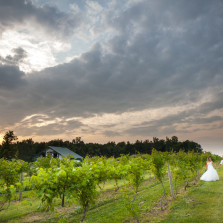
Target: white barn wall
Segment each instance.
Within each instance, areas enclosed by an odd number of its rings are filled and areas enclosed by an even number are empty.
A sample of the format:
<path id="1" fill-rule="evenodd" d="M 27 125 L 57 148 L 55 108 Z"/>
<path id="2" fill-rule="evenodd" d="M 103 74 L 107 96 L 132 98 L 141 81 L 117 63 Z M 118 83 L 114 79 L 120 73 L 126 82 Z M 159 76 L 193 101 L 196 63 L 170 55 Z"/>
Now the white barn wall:
<path id="1" fill-rule="evenodd" d="M 57 157 L 60 159 L 62 159 L 62 156 L 58 153 L 51 149 L 47 149 L 45 153 L 46 158 L 49 152 L 50 153 L 52 154 L 52 157 L 54 153 L 57 153 Z"/>

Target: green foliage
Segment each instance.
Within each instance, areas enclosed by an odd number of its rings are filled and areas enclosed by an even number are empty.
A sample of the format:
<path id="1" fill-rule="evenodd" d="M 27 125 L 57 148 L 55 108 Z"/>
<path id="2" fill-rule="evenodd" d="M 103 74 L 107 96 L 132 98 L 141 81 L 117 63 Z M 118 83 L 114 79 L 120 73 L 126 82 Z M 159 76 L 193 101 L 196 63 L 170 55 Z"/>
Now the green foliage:
<path id="1" fill-rule="evenodd" d="M 70 157 L 68 157 L 60 160 L 60 166 L 54 170 L 56 175 L 56 176 L 57 196 L 61 198 L 62 200 L 62 207 L 64 206 L 65 198 L 66 194 L 69 198 L 70 197 L 69 195 L 71 190 L 71 186 L 73 182 L 73 177 L 75 169 L 78 165 L 78 163 L 74 160 L 70 160 Z M 51 165 L 55 165 L 56 164 L 51 162 Z"/>
<path id="2" fill-rule="evenodd" d="M 22 188 L 22 184 L 18 181 L 20 181 L 19 175 L 20 177 L 20 174 L 28 169 L 28 163 L 27 163 L 24 161 L 20 160 L 16 160 L 14 159 L 10 161 L 3 158 L 1 159 L 0 160 L 0 192 L 3 197 L 4 203 L 3 201 L 1 207 L 0 205 L 0 210 L 3 210 L 6 203 L 10 204 L 10 202 L 14 193 L 16 192 L 16 188 Z"/>
<path id="3" fill-rule="evenodd" d="M 173 173 L 175 180 L 175 191 L 176 189 L 176 185 L 177 181 L 179 181 L 184 180 L 182 181 L 186 182 L 185 189 L 186 190 L 187 185 L 188 187 L 188 182 L 191 176 L 191 169 L 190 162 L 187 155 L 188 154 L 181 150 L 177 153 L 174 153 L 172 156 L 173 158 L 171 162 L 172 165 L 174 166 Z"/>
<path id="4" fill-rule="evenodd" d="M 109 179 L 113 179 L 115 180 L 115 184 L 116 190 L 117 192 L 119 189 L 119 180 L 124 179 L 126 177 L 127 173 L 127 168 L 126 170 L 125 165 L 128 161 L 128 156 L 123 156 L 118 159 L 112 158 L 109 159 L 109 168 L 108 177 Z"/>
<path id="5" fill-rule="evenodd" d="M 124 204 L 124 205 L 127 210 L 132 216 L 136 221 L 137 223 L 140 222 L 139 220 L 141 216 L 141 211 L 139 206 L 137 202 L 132 200 L 132 197 L 130 192 L 129 194 L 129 189 L 128 187 L 124 187 L 123 189 L 123 193 L 122 196 L 124 199 L 123 198 Z"/>
<path id="6" fill-rule="evenodd" d="M 163 188 L 163 193 L 164 193 L 161 199 L 161 210 L 163 210 L 163 199 L 165 200 L 165 204 L 167 203 L 166 200 L 166 192 L 163 181 L 165 175 L 167 171 L 166 166 L 166 153 L 160 152 L 154 149 L 152 151 L 151 157 L 151 161 L 150 168 L 155 177 L 161 184 Z"/>
<path id="7" fill-rule="evenodd" d="M 59 196 L 62 200 L 62 207 L 64 204 L 65 194 L 69 194 L 71 186 L 74 173 L 74 169 L 76 165 L 76 160 L 70 160 L 70 157 L 64 158 L 61 160 L 57 158 L 51 158 L 49 155 L 48 157 L 40 158 L 34 163 L 36 174 L 34 170 L 33 173 L 34 173 L 31 179 L 32 184 L 36 190 L 41 200 L 42 204 L 41 208 L 44 210 L 54 210 L 54 199 Z"/>
<path id="8" fill-rule="evenodd" d="M 130 159 L 128 163 L 125 167 L 127 170 L 127 178 L 129 185 L 133 187 L 134 192 L 137 193 L 139 187 L 144 180 L 144 175 L 146 168 L 146 163 L 144 159 L 140 156 L 139 157 L 133 158 Z"/>
<path id="9" fill-rule="evenodd" d="M 124 164 L 121 169 L 125 169 L 126 173 L 127 184 L 123 187 L 123 193 L 122 195 L 124 199 L 124 204 L 126 208 L 138 223 L 139 222 L 140 216 L 140 210 L 139 206 L 136 201 L 136 197 L 139 190 L 139 186 L 141 185 L 144 180 L 144 175 L 147 168 L 147 160 L 142 158 L 141 156 L 138 156 L 134 158 L 132 157 L 122 157 L 122 161 Z"/>
<path id="10" fill-rule="evenodd" d="M 59 159 L 55 158 L 52 158 L 52 157 L 49 153 L 47 157 L 39 157 L 35 163 L 34 162 L 35 167 L 40 168 L 47 169 L 51 167 L 53 165 L 51 164 L 56 165 L 58 163 Z M 51 163 L 52 162 L 54 163 Z"/>
<path id="11" fill-rule="evenodd" d="M 152 172 L 157 179 L 158 180 L 162 183 L 163 178 L 166 173 L 166 165 L 165 165 L 166 163 L 165 154 L 154 149 L 152 150 L 151 159 L 151 164 L 150 168 Z"/>
<path id="12" fill-rule="evenodd" d="M 32 173 L 31 182 L 31 186 L 36 192 L 41 201 L 41 208 L 44 210 L 54 210 L 55 202 L 58 198 L 62 199 L 62 206 L 64 206 L 65 198 L 71 200 L 80 206 L 83 213 L 81 221 L 82 223 L 86 217 L 86 214 L 92 204 L 97 200 L 102 189 L 101 185 L 108 180 L 113 180 L 122 182 L 121 196 L 123 199 L 124 206 L 138 223 L 140 221 L 141 211 L 141 207 L 138 201 L 140 195 L 138 192 L 144 181 L 145 173 L 151 173 L 162 185 L 165 197 L 166 195 L 164 184 L 164 179 L 167 173 L 167 160 L 171 167 L 172 174 L 176 180 L 183 180 L 187 182 L 193 177 L 197 175 L 197 170 L 203 167 L 202 161 L 207 154 L 203 155 L 192 151 L 187 153 L 183 151 L 175 152 L 161 152 L 154 149 L 151 155 L 123 155 L 119 158 L 93 157 L 86 157 L 84 161 L 79 163 L 74 160 L 70 160 L 70 157 L 61 159 L 49 157 L 43 158 L 39 158 L 36 163 L 29 164 L 20 160 L 12 160 L 0 159 L 0 187 L 5 195 L 15 193 L 16 190 L 25 188 L 29 183 L 29 177 Z M 19 174 L 26 171 L 26 180 L 19 182 Z M 12 197 L 7 197 L 9 202 Z"/>
<path id="13" fill-rule="evenodd" d="M 196 154 L 193 150 L 192 152 L 188 152 L 187 157 L 188 158 L 188 162 L 189 170 L 190 170 L 193 177 L 197 178 L 199 170 L 200 169 L 202 168 L 202 159 L 201 154 L 197 153 Z"/>
<path id="14" fill-rule="evenodd" d="M 49 168 L 46 170 L 42 168 L 40 168 L 36 176 L 34 174 L 31 178 L 31 182 L 39 197 L 42 203 L 40 207 L 43 210 L 48 210 L 46 211 L 53 210 L 54 210 L 54 205 L 53 201 L 57 194 L 56 176 L 56 172 L 54 169 L 50 168 Z"/>
<path id="15" fill-rule="evenodd" d="M 3 140 L 2 145 L 0 148 L 0 158 L 3 158 L 11 160 L 11 159 L 16 158 L 17 158 L 18 152 L 17 146 L 14 143 L 13 145 L 13 141 L 17 140 L 18 139 L 17 136 L 14 135 L 13 131 L 8 131 L 4 136 Z"/>
<path id="16" fill-rule="evenodd" d="M 173 153 L 175 152 L 170 153 L 170 157 L 171 171 L 174 177 L 175 183 L 175 190 L 177 194 L 177 183 L 183 180 L 185 183 L 185 191 L 188 186 L 188 183 L 189 181 L 192 177 L 196 179 L 194 180 L 197 181 L 199 176 L 199 171 L 202 167 L 203 165 L 203 155 L 197 152 L 191 151 L 187 153 L 182 150 L 181 150 L 177 153 Z"/>
<path id="17" fill-rule="evenodd" d="M 46 168 L 39 168 L 36 175 L 32 176 L 31 180 L 36 191 L 42 202 L 41 208 L 44 210 L 54 210 L 54 201 L 56 197 L 62 198 L 62 207 L 64 204 L 64 199 L 66 195 L 70 197 L 73 196 L 77 202 L 83 209 L 83 220 L 85 217 L 86 211 L 90 204 L 94 203 L 98 193 L 97 190 L 97 186 L 100 180 L 104 179 L 103 174 L 105 173 L 101 170 L 103 165 L 99 165 L 92 163 L 88 161 L 84 162 L 81 166 L 74 160 L 70 160 L 69 157 L 61 160 L 52 159 L 48 158 L 42 158 L 38 160 L 37 166 L 42 166 Z M 45 167 L 50 166 L 49 169 Z"/>
<path id="18" fill-rule="evenodd" d="M 210 152 L 206 152 L 201 155 L 202 164 L 205 165 L 208 157 L 210 157 L 213 162 L 216 162 L 221 160 L 222 158 L 220 156 L 213 154 Z"/>
<path id="19" fill-rule="evenodd" d="M 96 164 L 90 164 L 86 162 L 81 167 L 77 167 L 74 171 L 74 173 L 71 177 L 71 192 L 74 197 L 82 208 L 83 210 L 83 214 L 81 222 L 83 222 L 85 218 L 86 212 L 88 207 L 95 202 L 96 199 L 98 194 L 97 187 L 99 181 L 97 177 L 95 178 L 97 174 L 97 172 L 95 172 L 96 168 Z"/>
<path id="20" fill-rule="evenodd" d="M 111 164 L 110 160 L 105 157 L 96 157 L 98 156 L 90 158 L 85 158 L 84 164 L 86 164 L 91 165 L 92 169 L 92 170 L 94 173 L 95 180 L 98 182 L 98 186 L 100 187 L 100 183 L 105 183 L 105 181 L 109 179 L 110 175 L 110 172 Z"/>

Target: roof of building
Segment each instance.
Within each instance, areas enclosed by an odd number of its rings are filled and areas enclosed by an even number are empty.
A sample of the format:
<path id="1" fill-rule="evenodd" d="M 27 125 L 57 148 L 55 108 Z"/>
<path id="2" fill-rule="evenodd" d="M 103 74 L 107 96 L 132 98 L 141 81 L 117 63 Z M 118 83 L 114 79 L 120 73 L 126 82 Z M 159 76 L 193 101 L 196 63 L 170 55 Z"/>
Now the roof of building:
<path id="1" fill-rule="evenodd" d="M 47 147 L 55 151 L 61 155 L 65 157 L 68 157 L 66 156 L 70 155 L 74 158 L 81 159 L 83 159 L 83 157 L 72 151 L 65 147 L 57 147 L 53 146 L 49 146 Z"/>

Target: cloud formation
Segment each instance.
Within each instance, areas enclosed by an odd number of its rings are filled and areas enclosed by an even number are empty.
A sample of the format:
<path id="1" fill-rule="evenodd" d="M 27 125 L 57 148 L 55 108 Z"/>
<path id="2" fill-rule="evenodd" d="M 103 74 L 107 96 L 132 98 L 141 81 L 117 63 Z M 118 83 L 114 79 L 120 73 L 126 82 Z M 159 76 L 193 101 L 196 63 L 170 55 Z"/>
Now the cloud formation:
<path id="1" fill-rule="evenodd" d="M 11 90 L 20 86 L 24 85 L 25 82 L 24 77 L 24 73 L 20 71 L 18 67 L 9 65 L 0 65 L 0 86 L 2 90 L 6 89 L 6 90 L 10 89 Z M 6 92 L 7 94 L 7 91 Z"/>
<path id="2" fill-rule="evenodd" d="M 212 129 L 222 133 L 223 103 L 222 99 L 223 71 L 222 65 L 223 51 L 223 2 L 219 0 L 189 2 L 185 0 L 172 0 L 167 2 L 156 0 L 142 1 L 112 1 L 106 4 L 94 1 L 87 1 L 85 7 L 76 5 L 78 13 L 72 14 L 59 11 L 56 7 L 46 5 L 38 7 L 28 1 L 8 1 L 0 5 L 0 18 L 2 32 L 25 23 L 30 22 L 36 24 L 51 35 L 64 36 L 73 34 L 80 26 L 87 27 L 87 19 L 83 19 L 83 12 L 88 12 L 86 18 L 95 17 L 91 30 L 99 39 L 89 50 L 67 63 L 62 63 L 28 75 L 19 70 L 19 62 L 26 57 L 26 51 L 20 47 L 14 49 L 14 56 L 0 57 L 1 64 L 0 69 L 1 80 L 0 84 L 1 102 L 10 101 L 0 108 L 1 115 L 0 120 L 3 127 L 17 125 L 16 131 L 22 132 L 19 126 L 26 127 L 36 135 L 42 135 L 47 134 L 47 129 L 52 129 L 51 134 L 60 135 L 59 129 L 65 133 L 66 128 L 74 134 L 86 132 L 114 137 L 118 136 L 127 138 L 134 136 L 140 137 L 174 135 L 191 133 L 195 135 L 201 131 L 201 137 L 205 138 L 205 134 Z M 104 117 L 104 114 L 117 114 L 112 123 L 103 123 L 111 126 L 109 130 L 104 127 L 86 122 L 88 118 Z M 35 114 L 43 114 L 48 116 L 44 126 L 31 126 L 22 120 L 26 117 Z M 74 123 L 65 125 L 61 122 L 54 122 L 58 118 L 62 120 L 75 118 Z M 160 117 L 150 117 L 150 111 L 155 109 L 159 110 Z M 122 115 L 127 112 L 133 117 L 130 121 Z M 136 115 L 142 110 L 144 121 Z M 125 121 L 122 126 L 118 124 L 123 117 Z M 113 33 L 104 37 L 103 34 Z M 32 122 L 39 123 L 34 118 Z"/>
<path id="3" fill-rule="evenodd" d="M 81 15 L 70 14 L 62 12 L 55 7 L 48 5 L 47 4 L 41 7 L 37 7 L 29 0 L 9 0 L 5 1 L 0 1 L 0 33 L 1 33 L 8 29 L 12 29 L 18 26 L 22 29 L 24 28 L 24 25 L 35 24 L 35 28 L 42 29 L 50 33 L 51 37 L 54 35 L 64 37 L 71 35 L 74 31 L 81 23 Z"/>

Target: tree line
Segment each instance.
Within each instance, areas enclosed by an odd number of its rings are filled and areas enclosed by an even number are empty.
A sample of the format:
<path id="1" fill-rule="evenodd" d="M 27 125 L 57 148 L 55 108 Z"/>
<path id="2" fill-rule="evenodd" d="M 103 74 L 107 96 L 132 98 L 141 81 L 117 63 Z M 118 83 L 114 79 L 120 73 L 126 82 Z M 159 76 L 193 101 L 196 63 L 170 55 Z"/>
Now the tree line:
<path id="1" fill-rule="evenodd" d="M 7 131 L 3 139 L 2 145 L 0 145 L 0 158 L 4 158 L 9 159 L 15 158 L 30 162 L 34 161 L 35 157 L 41 154 L 41 152 L 49 146 L 67 147 L 72 151 L 84 157 L 91 156 L 120 157 L 120 155 L 124 155 L 128 154 L 131 155 L 140 153 L 145 154 L 151 154 L 152 150 L 155 149 L 161 152 L 166 152 L 170 151 L 177 152 L 181 150 L 187 152 L 192 151 L 202 153 L 203 149 L 202 149 L 201 145 L 191 140 L 179 141 L 177 136 L 167 137 L 164 139 L 160 139 L 154 136 L 152 140 L 147 139 L 143 141 L 141 140 L 137 140 L 133 143 L 123 141 L 118 143 L 111 141 L 104 144 L 94 143 L 86 143 L 80 138 L 82 137 L 77 137 L 71 141 L 59 139 L 51 140 L 47 142 L 34 142 L 32 138 L 20 141 L 16 141 L 19 139 L 15 136 L 13 131 Z"/>

